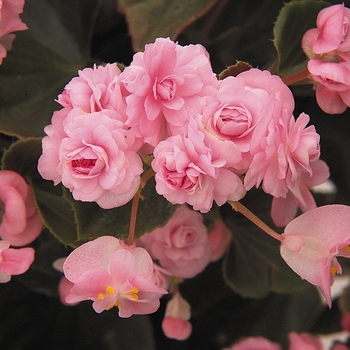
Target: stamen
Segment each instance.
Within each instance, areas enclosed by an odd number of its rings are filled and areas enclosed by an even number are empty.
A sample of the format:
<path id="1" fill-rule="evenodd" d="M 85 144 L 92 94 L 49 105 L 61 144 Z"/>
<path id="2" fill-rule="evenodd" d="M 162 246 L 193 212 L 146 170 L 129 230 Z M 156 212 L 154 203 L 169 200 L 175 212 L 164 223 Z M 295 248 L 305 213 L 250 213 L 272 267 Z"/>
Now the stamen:
<path id="1" fill-rule="evenodd" d="M 106 289 L 106 293 L 107 295 L 111 295 L 111 294 L 115 293 L 115 289 L 111 286 L 107 286 Z"/>
<path id="2" fill-rule="evenodd" d="M 330 271 L 333 276 L 336 276 L 337 272 L 337 269 L 335 267 L 331 267 Z"/>
<path id="3" fill-rule="evenodd" d="M 131 296 L 134 300 L 138 300 L 138 294 L 137 296 L 138 290 L 138 288 L 134 287 L 127 293 L 127 294 Z"/>
<path id="4" fill-rule="evenodd" d="M 104 295 L 101 293 L 100 292 L 97 296 L 98 299 L 103 300 L 104 300 Z"/>

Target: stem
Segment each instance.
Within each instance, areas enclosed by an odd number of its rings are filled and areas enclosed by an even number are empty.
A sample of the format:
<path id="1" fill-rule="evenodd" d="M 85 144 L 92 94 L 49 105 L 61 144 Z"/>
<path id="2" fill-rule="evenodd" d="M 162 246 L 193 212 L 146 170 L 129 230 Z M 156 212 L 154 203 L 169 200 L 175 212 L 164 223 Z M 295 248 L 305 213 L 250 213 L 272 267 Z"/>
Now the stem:
<path id="1" fill-rule="evenodd" d="M 239 212 L 270 236 L 279 241 L 282 242 L 283 238 L 283 237 L 272 229 L 261 220 L 247 208 L 242 204 L 239 202 L 228 201 L 228 202 L 236 212 Z"/>
<path id="2" fill-rule="evenodd" d="M 286 85 L 291 85 L 297 82 L 301 81 L 305 79 L 309 76 L 309 72 L 307 68 L 305 68 L 305 69 L 287 76 L 283 77 L 282 80 Z"/>

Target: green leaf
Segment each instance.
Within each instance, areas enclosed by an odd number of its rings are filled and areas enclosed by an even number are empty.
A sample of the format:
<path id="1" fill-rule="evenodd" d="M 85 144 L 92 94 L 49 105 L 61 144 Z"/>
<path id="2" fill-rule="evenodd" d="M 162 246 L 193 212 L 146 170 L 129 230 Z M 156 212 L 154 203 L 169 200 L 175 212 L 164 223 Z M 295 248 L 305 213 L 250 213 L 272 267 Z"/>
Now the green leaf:
<path id="1" fill-rule="evenodd" d="M 232 232 L 232 240 L 228 251 L 225 256 L 223 264 L 223 273 L 227 284 L 236 292 L 244 297 L 259 298 L 267 296 L 270 292 L 287 293 L 301 289 L 309 285 L 293 272 L 280 256 L 279 249 L 279 242 L 269 236 L 259 228 L 253 224 L 241 214 L 232 211 L 232 213 L 226 212 L 224 216 L 226 224 Z M 272 228 L 278 230 L 272 224 L 269 214 L 270 202 L 266 194 L 252 189 L 242 201 L 247 207 Z"/>
<path id="2" fill-rule="evenodd" d="M 226 69 L 219 73 L 219 78 L 220 80 L 224 79 L 229 76 L 236 76 L 239 74 L 252 68 L 252 66 L 248 63 L 241 61 L 237 61 L 235 65 L 232 65 L 226 68 Z"/>
<path id="3" fill-rule="evenodd" d="M 54 186 L 52 181 L 46 181 L 40 175 L 37 170 L 37 163 L 42 151 L 40 138 L 29 138 L 25 140 L 20 140 L 13 144 L 3 155 L 2 164 L 3 168 L 14 171 L 22 175 L 26 180 L 32 186 L 37 207 L 45 226 L 63 243 L 73 247 L 78 245 L 77 240 L 77 236 L 74 213 L 70 204 L 63 196 L 63 185 Z"/>
<path id="4" fill-rule="evenodd" d="M 67 0 L 27 0 L 22 18 L 29 28 L 25 31 L 16 33 L 16 38 L 12 47 L 0 68 L 0 130 L 4 133 L 21 137 L 42 136 L 44 126 L 49 124 L 53 111 L 60 107 L 54 100 L 71 78 L 77 74 L 77 70 L 86 66 L 90 59 L 90 35 L 100 0 L 77 0 L 73 1 Z"/>
<path id="5" fill-rule="evenodd" d="M 301 41 L 304 34 L 307 30 L 316 27 L 316 18 L 319 11 L 332 4 L 325 1 L 311 0 L 294 0 L 285 5 L 280 12 L 274 27 L 274 44 L 277 50 L 278 56 L 278 70 L 280 75 L 283 76 L 297 72 L 305 68 L 308 60 L 301 47 Z"/>
<path id="6" fill-rule="evenodd" d="M 103 209 L 93 202 L 91 203 L 87 202 L 75 201 L 69 191 L 65 190 L 65 196 L 74 209 L 77 221 L 78 237 L 79 241 L 84 241 L 93 239 L 105 235 L 109 235 L 124 239 L 127 238 L 129 231 L 131 207 L 132 201 L 121 207 L 110 209 Z M 163 226 L 169 220 L 176 208 L 176 207 L 168 202 L 164 197 L 157 194 L 155 190 L 155 185 L 154 178 L 151 178 L 141 193 L 145 199 L 139 201 L 137 219 L 135 233 L 136 238 L 158 227 Z"/>
<path id="7" fill-rule="evenodd" d="M 121 12 L 125 13 L 132 39 L 134 51 L 143 51 L 145 44 L 152 42 L 158 37 L 169 37 L 174 41 L 182 30 L 210 9 L 217 0 L 186 0 L 182 1 L 164 0 L 120 0 L 118 3 Z"/>

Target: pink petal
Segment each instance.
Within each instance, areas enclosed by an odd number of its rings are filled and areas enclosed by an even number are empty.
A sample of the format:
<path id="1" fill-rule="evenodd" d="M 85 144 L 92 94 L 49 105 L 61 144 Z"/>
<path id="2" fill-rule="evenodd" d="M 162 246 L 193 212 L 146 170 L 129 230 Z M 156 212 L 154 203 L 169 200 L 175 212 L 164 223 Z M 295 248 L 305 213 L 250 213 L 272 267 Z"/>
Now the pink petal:
<path id="1" fill-rule="evenodd" d="M 28 270 L 30 266 L 33 262 L 35 253 L 34 249 L 29 247 L 24 248 L 16 249 L 9 248 L 1 252 L 2 260 L 0 264 L 0 272 L 11 275 L 17 275 L 22 274 Z"/>

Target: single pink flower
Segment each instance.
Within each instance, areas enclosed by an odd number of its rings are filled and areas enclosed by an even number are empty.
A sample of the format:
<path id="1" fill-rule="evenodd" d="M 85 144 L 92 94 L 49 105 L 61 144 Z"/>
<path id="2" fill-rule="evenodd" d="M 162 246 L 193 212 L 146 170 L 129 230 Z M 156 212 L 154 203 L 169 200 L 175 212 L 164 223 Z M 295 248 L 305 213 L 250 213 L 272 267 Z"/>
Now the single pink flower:
<path id="1" fill-rule="evenodd" d="M 25 273 L 29 268 L 33 262 L 35 253 L 34 249 L 29 247 L 16 249 L 10 248 L 10 242 L 5 240 L 0 240 L 0 283 L 5 283 L 11 280 L 11 275 L 19 275 Z"/>
<path id="2" fill-rule="evenodd" d="M 211 257 L 211 261 L 216 261 L 220 259 L 223 255 L 227 249 L 232 237 L 230 232 L 222 220 L 219 219 L 214 222 L 212 227 L 208 235 L 208 241 L 212 252 Z"/>
<path id="3" fill-rule="evenodd" d="M 320 338 L 307 333 L 305 333 L 299 334 L 295 332 L 290 332 L 288 336 L 290 344 L 289 349 L 290 350 L 323 350 L 323 346 L 321 341 Z"/>
<path id="4" fill-rule="evenodd" d="M 183 298 L 179 292 L 176 292 L 170 301 L 168 301 L 165 312 L 165 316 L 162 322 L 162 328 L 165 335 L 169 338 L 179 340 L 185 340 L 191 335 L 192 331 L 192 326 L 189 320 L 191 316 L 190 306 L 188 302 Z"/>
<path id="5" fill-rule="evenodd" d="M 289 188 L 293 188 L 298 178 L 302 172 L 312 175 L 312 169 L 309 162 L 317 160 L 320 154 L 319 141 L 319 136 L 316 132 L 314 126 L 307 126 L 310 117 L 303 112 L 295 121 L 294 117 L 284 109 L 280 117 L 271 121 L 269 125 L 269 132 L 267 136 L 260 140 L 261 150 L 255 154 L 249 168 L 244 180 L 245 188 L 248 190 L 254 186 L 258 187 L 262 182 L 262 187 L 265 192 L 277 197 L 286 197 Z"/>
<path id="6" fill-rule="evenodd" d="M 336 256 L 350 257 L 350 251 L 349 247 L 350 241 L 350 206 L 333 204 L 335 205 L 327 205 L 308 211 L 291 221 L 285 228 L 280 249 L 281 256 L 292 269 L 303 279 L 320 288 L 329 306 L 331 306 L 331 293 L 330 288 L 334 281 L 335 274 L 341 274 L 342 270 L 340 265 L 337 260 Z"/>
<path id="7" fill-rule="evenodd" d="M 0 3 L 0 63 L 1 65 L 3 60 L 7 55 L 7 51 L 11 49 L 15 36 L 13 32 L 29 29 L 22 21 L 19 16 L 23 11 L 25 0 L 2 0 Z"/>
<path id="8" fill-rule="evenodd" d="M 275 225 L 279 227 L 285 226 L 296 216 L 298 207 L 304 212 L 316 208 L 316 203 L 310 189 L 315 186 L 322 184 L 327 180 L 330 174 L 327 164 L 321 160 L 317 160 L 310 163 L 312 173 L 303 172 L 300 174 L 295 182 L 294 187 L 288 187 L 288 192 L 286 197 L 273 197 L 271 209 L 271 217 Z"/>
<path id="9" fill-rule="evenodd" d="M 38 169 L 42 177 L 48 180 L 54 180 L 55 184 L 61 180 L 64 186 L 70 189 L 75 200 L 95 202 L 105 209 L 121 206 L 130 201 L 139 188 L 140 180 L 140 175 L 143 171 L 141 159 L 136 152 L 139 146 L 132 133 L 124 128 L 124 124 L 119 120 L 109 117 L 108 111 L 80 114 L 75 115 L 76 108 L 62 118 L 57 113 L 53 118 L 53 124 L 44 130 L 49 134 L 43 140 L 43 153 L 39 160 Z"/>
<path id="10" fill-rule="evenodd" d="M 184 135 L 178 135 L 172 136 L 158 144 L 154 151 L 154 159 L 152 162 L 152 167 L 155 172 L 156 188 L 157 193 L 164 196 L 167 200 L 173 204 L 182 204 L 187 203 L 193 206 L 194 209 L 204 213 L 210 210 L 214 201 L 220 206 L 224 204 L 227 200 L 237 200 L 241 199 L 244 193 L 242 182 L 236 173 L 226 166 L 227 158 L 230 154 L 223 155 L 221 151 L 216 144 L 208 146 L 204 143 L 204 136 L 203 132 L 196 130 L 195 125 L 192 126 L 188 125 L 188 132 Z"/>
<path id="11" fill-rule="evenodd" d="M 63 268 L 66 278 L 74 284 L 69 293 L 64 300 L 69 303 L 73 303 L 85 300 L 92 300 L 94 309 L 98 314 L 115 306 L 119 307 L 119 317 L 129 317 L 134 314 L 147 314 L 155 312 L 159 307 L 159 297 L 168 292 L 163 289 L 156 286 L 153 281 L 153 262 L 150 256 L 145 249 L 133 246 L 128 246 L 114 237 L 110 236 L 103 236 L 84 244 L 75 249 L 67 258 L 64 263 Z"/>
<path id="12" fill-rule="evenodd" d="M 14 171 L 6 170 L 0 170 L 0 197 L 3 207 L 3 213 L 0 228 L 0 237 L 5 240 L 9 241 L 11 245 L 20 246 L 26 245 L 34 241 L 40 234 L 43 228 L 42 221 L 36 209 L 32 192 L 30 186 L 25 182 L 24 178 Z"/>
<path id="13" fill-rule="evenodd" d="M 161 141 L 180 128 L 184 127 L 194 115 L 201 110 L 203 97 L 207 88 L 217 81 L 216 77 L 212 70 L 208 52 L 200 45 L 193 45 L 181 46 L 167 38 L 157 38 L 155 42 L 145 46 L 144 52 L 135 53 L 132 63 L 120 74 L 120 79 L 124 84 L 128 94 L 126 98 L 128 120 L 126 124 L 132 127 L 136 136 L 144 137 L 144 142 L 154 147 Z"/>
<path id="14" fill-rule="evenodd" d="M 140 237 L 140 242 L 150 254 L 153 259 L 158 261 L 161 267 L 165 269 L 172 275 L 179 278 L 191 278 L 203 271 L 210 261 L 212 254 L 209 242 L 207 229 L 203 222 L 203 216 L 183 205 L 176 209 L 174 214 L 164 227 L 158 228 L 151 232 Z"/>
<path id="15" fill-rule="evenodd" d="M 228 350 L 281 350 L 281 346 L 279 344 L 272 342 L 269 340 L 263 337 L 248 337 L 231 346 Z"/>

